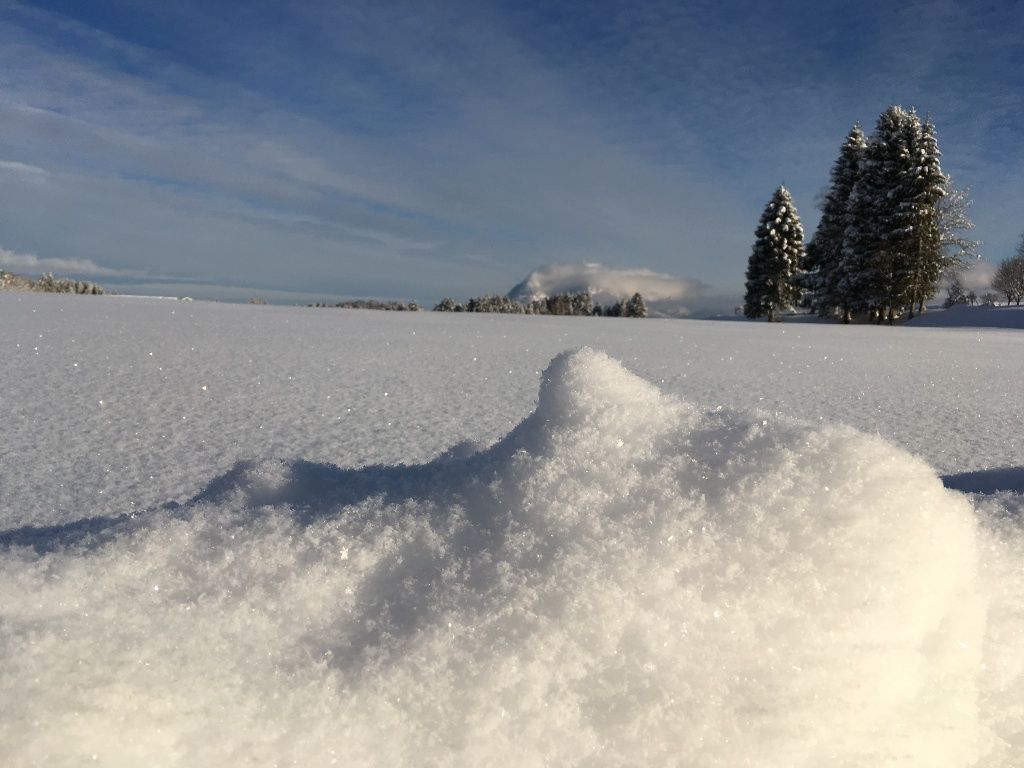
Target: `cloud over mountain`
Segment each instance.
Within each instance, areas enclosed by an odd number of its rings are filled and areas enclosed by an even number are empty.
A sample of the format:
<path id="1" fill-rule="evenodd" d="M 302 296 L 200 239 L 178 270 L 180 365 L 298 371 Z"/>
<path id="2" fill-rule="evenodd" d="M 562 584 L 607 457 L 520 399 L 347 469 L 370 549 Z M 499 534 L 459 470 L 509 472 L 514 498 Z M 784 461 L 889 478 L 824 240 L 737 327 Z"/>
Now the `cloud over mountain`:
<path id="1" fill-rule="evenodd" d="M 554 294 L 589 290 L 600 301 L 619 299 L 639 292 L 650 302 L 680 302 L 699 298 L 705 294 L 705 286 L 698 281 L 640 268 L 632 269 L 615 269 L 596 263 L 578 263 L 574 264 L 552 264 L 536 269 L 508 293 L 509 298 L 524 302 L 542 299 Z"/>

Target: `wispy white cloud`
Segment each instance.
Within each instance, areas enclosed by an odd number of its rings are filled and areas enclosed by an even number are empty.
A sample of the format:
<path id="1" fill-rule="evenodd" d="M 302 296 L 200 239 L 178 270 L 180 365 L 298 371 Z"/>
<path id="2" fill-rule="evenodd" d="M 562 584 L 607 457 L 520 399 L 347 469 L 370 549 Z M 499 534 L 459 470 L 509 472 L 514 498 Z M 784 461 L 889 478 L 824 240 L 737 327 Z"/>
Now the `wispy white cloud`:
<path id="1" fill-rule="evenodd" d="M 77 276 L 81 275 L 119 277 L 138 277 L 143 273 L 133 270 L 120 270 L 103 267 L 88 259 L 66 258 L 41 258 L 31 254 L 21 254 L 0 247 L 0 267 L 13 271 L 19 271 L 33 273 L 51 272 L 63 275 Z"/>
<path id="2" fill-rule="evenodd" d="M 32 181 L 39 182 L 44 181 L 50 178 L 50 173 L 43 168 L 33 165 L 16 161 L 0 160 L 0 172 L 19 175 Z"/>

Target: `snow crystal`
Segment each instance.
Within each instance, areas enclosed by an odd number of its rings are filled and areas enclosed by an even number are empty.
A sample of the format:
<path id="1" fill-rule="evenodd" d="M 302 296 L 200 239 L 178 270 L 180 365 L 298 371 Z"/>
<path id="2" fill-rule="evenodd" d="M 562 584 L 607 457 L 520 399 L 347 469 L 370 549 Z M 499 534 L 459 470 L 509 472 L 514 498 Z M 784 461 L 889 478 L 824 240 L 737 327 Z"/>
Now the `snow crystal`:
<path id="1" fill-rule="evenodd" d="M 816 426 L 717 408 L 709 412 L 649 384 L 601 352 L 587 348 L 557 356 L 543 373 L 536 409 L 508 434 L 483 451 L 459 446 L 430 463 L 350 469 L 300 460 L 251 460 L 210 481 L 185 504 L 152 508 L 148 513 L 7 530 L 0 565 L 0 700 L 19 703 L 0 721 L 0 760 L 6 765 L 272 764 L 415 765 L 959 766 L 1009 767 L 1024 742 L 1022 547 L 1017 523 L 997 516 L 980 526 L 968 497 L 945 488 L 927 464 L 882 439 L 842 426 Z"/>

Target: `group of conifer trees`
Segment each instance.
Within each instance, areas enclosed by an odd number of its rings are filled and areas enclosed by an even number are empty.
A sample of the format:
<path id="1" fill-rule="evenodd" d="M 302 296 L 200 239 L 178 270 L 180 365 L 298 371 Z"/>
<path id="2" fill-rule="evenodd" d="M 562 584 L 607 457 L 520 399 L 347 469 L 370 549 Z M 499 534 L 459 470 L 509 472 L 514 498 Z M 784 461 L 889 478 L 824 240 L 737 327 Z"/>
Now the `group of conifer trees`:
<path id="1" fill-rule="evenodd" d="M 761 217 L 748 266 L 744 315 L 774 319 L 779 311 L 801 302 L 823 316 L 849 321 L 855 316 L 880 322 L 923 311 L 925 301 L 934 295 L 941 277 L 967 265 L 976 254 L 977 244 L 962 235 L 974 227 L 966 215 L 969 204 L 966 191 L 954 188 L 942 170 L 933 122 L 899 106 L 891 106 L 880 115 L 874 133 L 867 139 L 857 123 L 851 129 L 832 168 L 829 187 L 822 204 L 822 216 L 816 232 L 804 252 L 802 227 L 791 197 L 784 187 L 777 189 Z"/>
<path id="2" fill-rule="evenodd" d="M 593 296 L 588 290 L 571 293 L 562 293 L 525 303 L 500 295 L 490 295 L 472 298 L 464 304 L 455 302 L 453 299 L 446 297 L 434 307 L 434 311 L 550 315 L 567 316 L 594 316 L 643 318 L 648 316 L 647 304 L 641 294 L 635 293 L 630 299 L 621 299 L 605 307 L 593 301 Z"/>

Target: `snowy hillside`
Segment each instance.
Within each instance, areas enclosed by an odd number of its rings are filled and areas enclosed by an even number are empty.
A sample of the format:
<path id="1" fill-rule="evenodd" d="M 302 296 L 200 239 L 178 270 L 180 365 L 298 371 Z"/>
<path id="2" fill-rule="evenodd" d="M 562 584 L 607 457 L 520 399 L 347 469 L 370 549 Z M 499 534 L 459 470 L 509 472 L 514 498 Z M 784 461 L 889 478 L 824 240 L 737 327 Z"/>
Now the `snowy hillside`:
<path id="1" fill-rule="evenodd" d="M 0 475 L 0 702 L 0 760 L 2 765 L 474 765 L 899 766 L 1012 768 L 1024 750 L 1024 488 L 1019 371 L 1024 335 L 1016 331 L 390 313 L 29 295 L 0 297 L 0 386 L 5 452 Z"/>

